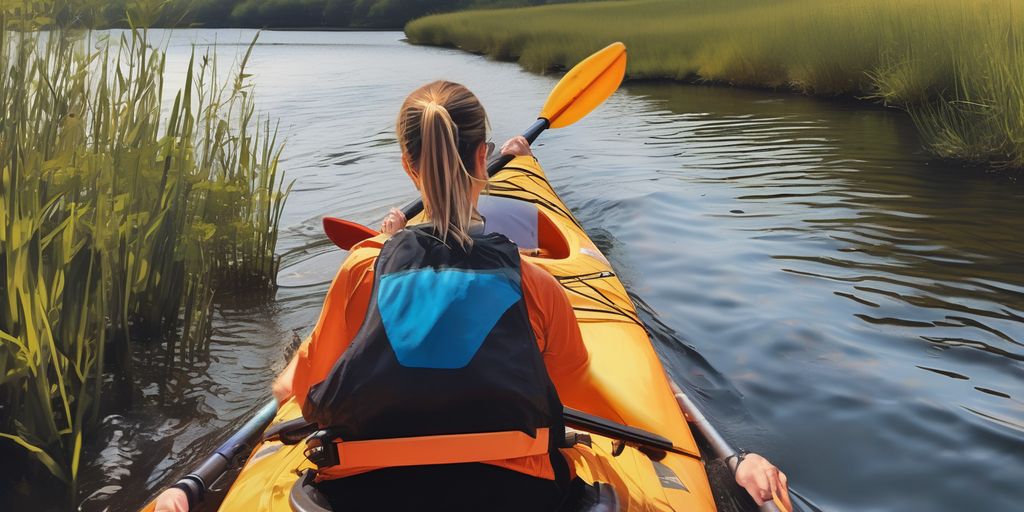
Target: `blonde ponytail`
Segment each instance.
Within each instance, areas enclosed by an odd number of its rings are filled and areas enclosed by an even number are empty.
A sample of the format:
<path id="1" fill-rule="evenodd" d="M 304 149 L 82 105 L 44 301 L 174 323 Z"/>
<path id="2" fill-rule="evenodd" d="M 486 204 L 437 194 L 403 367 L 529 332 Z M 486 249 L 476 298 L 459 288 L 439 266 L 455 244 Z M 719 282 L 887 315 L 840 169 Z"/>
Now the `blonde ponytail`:
<path id="1" fill-rule="evenodd" d="M 399 141 L 405 154 L 420 178 L 426 216 L 430 219 L 440 239 L 446 243 L 450 238 L 464 247 L 472 244 L 469 230 L 474 211 L 470 196 L 474 181 L 473 170 L 467 164 L 473 165 L 475 152 L 486 137 L 486 115 L 477 98 L 462 85 L 440 81 L 429 84 L 413 92 L 406 100 L 401 109 L 397 126 Z"/>

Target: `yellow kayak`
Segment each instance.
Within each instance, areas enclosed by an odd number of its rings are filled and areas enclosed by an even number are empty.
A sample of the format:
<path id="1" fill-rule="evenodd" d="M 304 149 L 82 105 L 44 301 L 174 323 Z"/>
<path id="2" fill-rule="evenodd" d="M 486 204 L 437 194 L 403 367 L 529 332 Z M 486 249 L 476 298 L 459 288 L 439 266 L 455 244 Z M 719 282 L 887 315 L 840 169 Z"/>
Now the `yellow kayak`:
<path id="1" fill-rule="evenodd" d="M 524 257 L 547 270 L 562 283 L 575 311 L 590 358 L 588 374 L 576 389 L 561 392 L 565 406 L 668 438 L 675 449 L 655 453 L 596 434 L 589 435 L 590 441 L 563 450 L 580 479 L 612 491 L 614 505 L 600 510 L 647 511 L 715 511 L 715 504 L 703 462 L 687 421 L 679 407 L 675 394 L 631 301 L 612 268 L 549 184 L 542 169 L 533 157 L 518 157 L 491 178 L 486 194 L 521 201 L 523 205 L 535 205 L 537 212 L 535 231 L 537 248 L 524 251 Z M 246 512 L 280 512 L 305 509 L 299 493 L 302 471 L 316 467 L 304 456 L 305 443 L 287 444 L 273 438 L 258 442 L 222 504 L 220 510 Z M 301 418 L 300 408 L 293 400 L 281 405 L 267 432 L 279 425 Z"/>

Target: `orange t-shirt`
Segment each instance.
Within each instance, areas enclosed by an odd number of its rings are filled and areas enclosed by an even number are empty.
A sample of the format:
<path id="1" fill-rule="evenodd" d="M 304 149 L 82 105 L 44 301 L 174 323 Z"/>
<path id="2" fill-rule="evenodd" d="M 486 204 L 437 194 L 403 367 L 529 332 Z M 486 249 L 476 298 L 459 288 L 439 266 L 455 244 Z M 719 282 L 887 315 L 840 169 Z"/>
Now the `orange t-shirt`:
<path id="1" fill-rule="evenodd" d="M 324 380 L 338 359 L 345 351 L 361 327 L 367 312 L 373 287 L 375 261 L 386 237 L 378 236 L 355 245 L 339 270 L 327 294 L 318 322 L 309 339 L 299 347 L 292 390 L 300 406 L 304 403 L 310 387 Z M 524 260 L 521 264 L 521 279 L 524 298 L 530 322 L 550 378 L 558 390 L 564 389 L 580 379 L 587 366 L 588 357 L 572 307 L 561 286 L 551 275 L 541 268 Z M 548 479 L 555 478 L 546 454 L 487 463 Z M 327 469 L 320 472 L 320 478 L 335 478 L 352 475 L 360 471 L 334 471 Z"/>

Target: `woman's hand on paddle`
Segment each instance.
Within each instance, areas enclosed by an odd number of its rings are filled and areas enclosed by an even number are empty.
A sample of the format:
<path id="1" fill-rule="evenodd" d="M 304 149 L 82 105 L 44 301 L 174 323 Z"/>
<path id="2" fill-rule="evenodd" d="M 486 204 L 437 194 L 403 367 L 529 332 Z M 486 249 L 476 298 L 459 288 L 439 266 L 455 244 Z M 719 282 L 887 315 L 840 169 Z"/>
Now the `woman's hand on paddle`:
<path id="1" fill-rule="evenodd" d="M 754 453 L 748 453 L 734 468 L 736 482 L 747 491 L 759 506 L 766 502 L 772 501 L 775 496 L 787 507 L 783 510 L 791 510 L 792 506 L 790 502 L 786 475 L 764 457 Z"/>
<path id="2" fill-rule="evenodd" d="M 533 154 L 529 144 L 523 136 L 517 136 L 510 139 L 503 144 L 500 151 L 502 155 L 523 156 L 533 156 Z"/>
<path id="3" fill-rule="evenodd" d="M 155 500 L 155 512 L 188 512 L 189 508 L 187 495 L 184 491 L 178 488 L 169 488 L 161 493 Z"/>
<path id="4" fill-rule="evenodd" d="M 381 224 L 380 232 L 389 235 L 391 235 L 405 228 L 407 220 L 403 212 L 393 207 L 385 217 Z"/>

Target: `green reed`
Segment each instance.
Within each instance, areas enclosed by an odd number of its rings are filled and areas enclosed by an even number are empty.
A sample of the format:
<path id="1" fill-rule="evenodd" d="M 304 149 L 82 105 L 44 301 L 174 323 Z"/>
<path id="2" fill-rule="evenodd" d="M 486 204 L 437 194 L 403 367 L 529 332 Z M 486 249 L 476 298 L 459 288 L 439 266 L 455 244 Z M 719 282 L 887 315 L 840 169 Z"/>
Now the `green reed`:
<path id="1" fill-rule="evenodd" d="M 161 114 L 166 52 L 150 45 L 146 28 L 134 27 L 116 37 L 64 28 L 53 20 L 70 18 L 81 5 L 70 1 L 9 0 L 3 4 L 0 40 L 0 109 L 0 268 L 0 443 L 14 443 L 74 489 L 84 435 L 98 416 L 101 388 L 123 391 L 132 385 L 130 343 L 145 340 L 165 342 L 172 353 L 190 352 L 207 342 L 215 290 L 245 287 L 273 288 L 278 265 L 274 252 L 282 209 L 288 192 L 277 164 L 281 147 L 274 124 L 257 117 L 246 67 L 251 45 L 231 81 L 220 83 L 214 58 L 204 54 L 192 57 L 185 80 L 167 115 Z M 139 1 L 126 15 L 130 23 L 153 13 L 159 1 Z"/>
<path id="2" fill-rule="evenodd" d="M 426 17 L 407 24 L 405 33 L 413 43 L 458 47 L 502 59 L 515 59 L 528 69 L 540 72 L 565 68 L 611 41 L 622 40 L 630 48 L 629 77 L 636 79 L 704 80 L 743 86 L 795 89 L 808 94 L 856 96 L 907 110 L 918 127 L 924 144 L 936 155 L 999 167 L 1024 169 L 1024 2 L 1013 0 L 622 0 L 594 3 L 555 5 L 522 9 L 466 12 Z"/>

